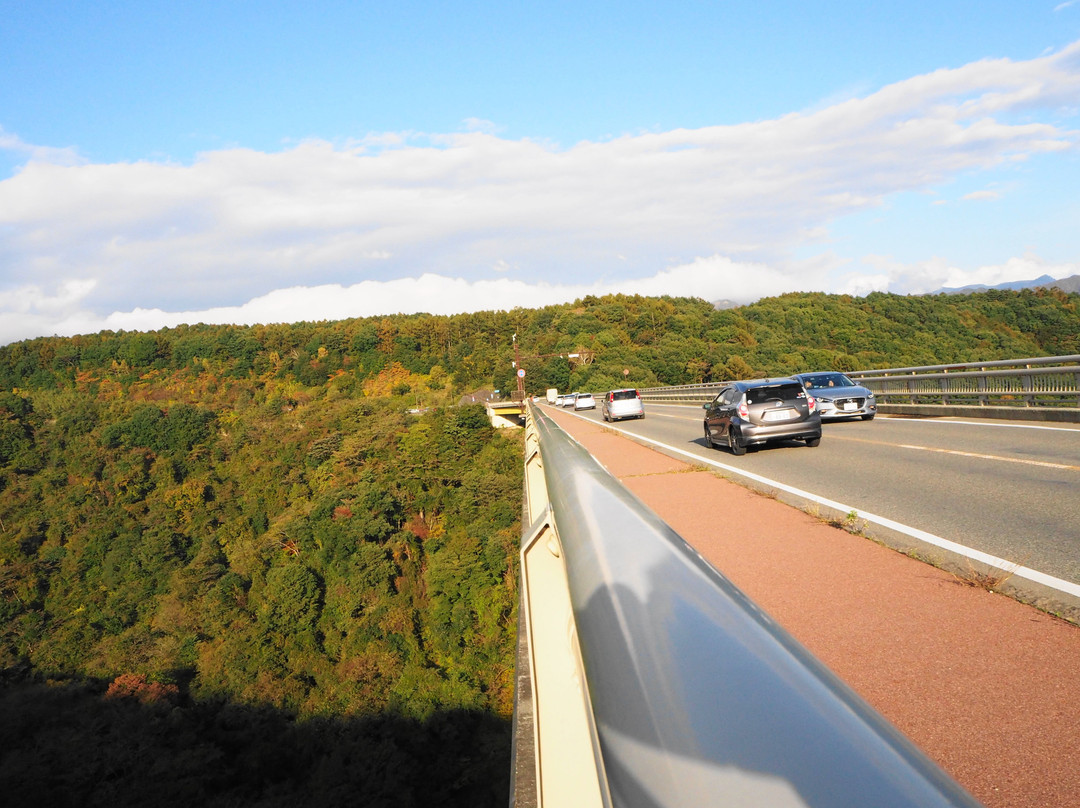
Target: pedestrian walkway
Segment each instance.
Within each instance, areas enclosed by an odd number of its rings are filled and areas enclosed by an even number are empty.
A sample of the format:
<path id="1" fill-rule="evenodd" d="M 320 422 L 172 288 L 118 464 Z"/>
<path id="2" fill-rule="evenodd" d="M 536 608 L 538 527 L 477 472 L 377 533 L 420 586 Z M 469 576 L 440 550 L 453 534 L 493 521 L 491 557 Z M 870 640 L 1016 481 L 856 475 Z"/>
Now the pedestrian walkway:
<path id="1" fill-rule="evenodd" d="M 950 574 L 821 521 L 808 514 L 605 429 L 603 425 L 546 407 L 545 411 L 631 491 L 703 555 L 713 565 L 989 808 L 1080 808 L 1080 627 L 1008 598 L 964 583 Z"/>

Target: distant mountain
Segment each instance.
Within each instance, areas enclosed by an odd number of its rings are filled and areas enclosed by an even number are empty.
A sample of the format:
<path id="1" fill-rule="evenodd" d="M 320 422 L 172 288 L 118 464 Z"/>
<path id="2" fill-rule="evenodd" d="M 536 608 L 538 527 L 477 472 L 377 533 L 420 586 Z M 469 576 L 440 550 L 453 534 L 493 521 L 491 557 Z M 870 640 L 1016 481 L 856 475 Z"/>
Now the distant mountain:
<path id="1" fill-rule="evenodd" d="M 1047 274 L 1035 279 L 1022 281 L 1013 281 L 991 286 L 980 284 L 976 284 L 959 287 L 943 287 L 926 294 L 934 295 L 941 294 L 956 295 L 967 294 L 992 290 L 1016 290 L 1042 288 L 1055 288 L 1067 293 L 1080 293 L 1080 275 L 1074 275 L 1063 279 L 1057 280 Z M 734 308 L 744 305 L 727 299 L 712 301 L 712 306 L 718 310 L 722 310 Z"/>
<path id="2" fill-rule="evenodd" d="M 1045 285 L 1047 288 L 1056 288 L 1068 293 L 1080 293 L 1080 275 L 1076 275 L 1061 279 Z"/>
<path id="3" fill-rule="evenodd" d="M 1032 288 L 1056 288 L 1068 293 L 1080 292 L 1080 274 L 1058 280 L 1046 274 L 1036 279 L 1025 281 L 1014 281 L 991 286 L 980 284 L 970 285 L 958 288 L 942 287 L 931 294 L 965 294 L 990 290 L 1018 290 Z"/>
<path id="4" fill-rule="evenodd" d="M 1056 283 L 1055 279 L 1047 274 L 1036 279 L 1024 281 L 1014 281 L 992 286 L 981 284 L 976 284 L 959 287 L 941 287 L 933 294 L 963 294 L 986 291 L 993 289 L 998 290 L 1018 290 L 1022 289 L 1049 286 Z"/>

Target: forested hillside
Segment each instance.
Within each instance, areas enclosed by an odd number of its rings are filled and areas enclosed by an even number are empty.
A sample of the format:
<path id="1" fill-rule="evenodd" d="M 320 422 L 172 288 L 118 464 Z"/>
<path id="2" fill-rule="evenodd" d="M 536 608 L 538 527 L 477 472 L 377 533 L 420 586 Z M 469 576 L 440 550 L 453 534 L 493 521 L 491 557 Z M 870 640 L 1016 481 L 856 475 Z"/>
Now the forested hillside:
<path id="1" fill-rule="evenodd" d="M 150 333 L 115 333 L 32 340 L 0 348 L 0 789 L 13 804 L 396 805 L 507 804 L 522 473 L 520 437 L 491 429 L 480 406 L 456 404 L 468 391 L 515 387 L 515 337 L 528 392 L 684 383 L 832 368 L 841 370 L 1080 353 L 1080 294 L 1028 290 L 935 297 L 788 295 L 721 312 L 702 300 L 611 296 L 538 309 L 441 317 L 418 315 L 251 327 L 192 325 Z"/>
<path id="2" fill-rule="evenodd" d="M 180 369 L 148 367 L 120 359 L 102 364 L 81 363 L 67 384 L 33 388 L 33 381 L 0 395 L 3 470 L 0 494 L 0 659 L 4 674 L 0 728 L 0 787 L 10 804 L 90 805 L 159 804 L 505 804 L 509 770 L 522 448 L 516 434 L 495 434 L 479 404 L 406 415 L 401 397 L 380 390 L 410 376 L 389 372 L 348 393 L 334 380 L 307 386 L 289 373 L 280 378 L 230 375 L 224 364 L 194 360 Z M 437 399 L 448 394 L 426 375 Z"/>

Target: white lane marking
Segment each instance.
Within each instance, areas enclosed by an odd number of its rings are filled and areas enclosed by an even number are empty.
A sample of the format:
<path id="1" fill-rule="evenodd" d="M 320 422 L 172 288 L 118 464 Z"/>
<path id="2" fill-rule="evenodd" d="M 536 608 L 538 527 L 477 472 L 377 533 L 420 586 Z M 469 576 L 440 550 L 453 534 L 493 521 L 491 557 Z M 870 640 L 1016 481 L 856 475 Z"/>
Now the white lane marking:
<path id="1" fill-rule="evenodd" d="M 1080 597 L 1080 585 L 997 557 L 930 533 L 884 517 L 862 511 L 847 505 L 718 461 L 601 422 L 600 426 L 621 433 L 630 439 L 653 445 L 686 457 L 697 463 L 702 463 L 719 468 L 731 473 L 783 491 L 844 513 L 856 513 L 858 519 L 904 534 L 957 554 L 1076 597 Z M 588 421 L 584 416 L 576 416 Z"/>
<path id="2" fill-rule="evenodd" d="M 682 420 L 694 420 L 694 419 L 684 415 L 678 415 L 666 413 L 657 412 L 650 410 L 647 414 L 656 417 L 664 417 Z"/>
<path id="3" fill-rule="evenodd" d="M 1019 458 L 1013 458 L 945 449 L 903 444 L 899 444 L 897 448 L 902 448 L 923 451 L 955 455 L 974 458 L 1016 463 L 1042 467 L 1069 470 L 1080 470 L 1080 467 L 1043 461 L 1038 461 Z"/>
<path id="4" fill-rule="evenodd" d="M 1047 426 L 1043 425 L 1012 423 L 992 423 L 975 421 L 957 420 L 952 421 L 939 418 L 907 418 L 902 420 L 913 421 L 922 424 L 930 424 L 939 423 L 989 427 L 1023 429 L 1062 431 L 1075 433 L 1080 432 L 1080 428 L 1072 427 Z"/>
<path id="5" fill-rule="evenodd" d="M 828 439 L 843 441 L 865 443 L 893 448 L 901 448 L 913 450 L 954 455 L 965 457 L 1023 464 L 1040 467 L 1074 471 L 1080 471 L 1080 466 L 1051 462 L 1001 456 L 948 449 L 907 444 L 894 444 L 883 441 L 875 441 L 843 435 L 830 434 Z"/>

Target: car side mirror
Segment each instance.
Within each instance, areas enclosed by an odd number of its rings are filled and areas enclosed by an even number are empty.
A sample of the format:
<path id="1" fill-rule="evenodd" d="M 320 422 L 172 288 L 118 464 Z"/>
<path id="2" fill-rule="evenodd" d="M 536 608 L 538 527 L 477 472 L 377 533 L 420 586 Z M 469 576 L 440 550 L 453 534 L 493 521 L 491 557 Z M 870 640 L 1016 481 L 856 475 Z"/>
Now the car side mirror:
<path id="1" fill-rule="evenodd" d="M 710 408 L 710 404 L 709 403 L 705 403 L 702 405 L 703 409 L 707 410 Z"/>

